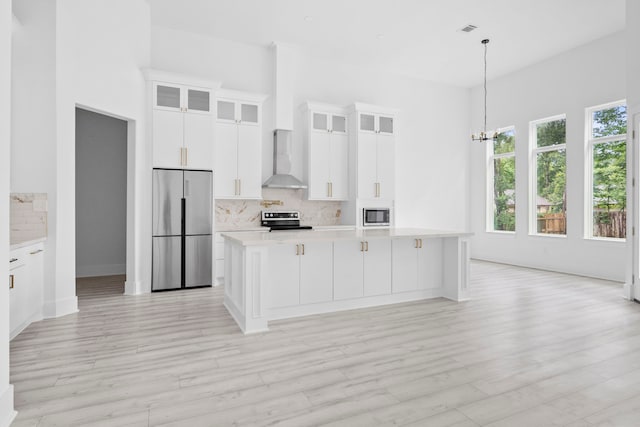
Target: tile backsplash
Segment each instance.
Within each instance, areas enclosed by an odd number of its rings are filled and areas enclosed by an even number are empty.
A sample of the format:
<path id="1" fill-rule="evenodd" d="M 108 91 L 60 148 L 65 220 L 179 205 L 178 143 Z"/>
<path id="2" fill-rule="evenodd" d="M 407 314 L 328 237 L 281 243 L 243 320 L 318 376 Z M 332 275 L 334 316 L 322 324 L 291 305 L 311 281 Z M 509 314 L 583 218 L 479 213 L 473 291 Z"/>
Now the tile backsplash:
<path id="1" fill-rule="evenodd" d="M 262 196 L 264 201 L 281 201 L 283 205 L 275 205 L 267 208 L 262 205 L 260 200 L 216 200 L 215 212 L 216 218 L 216 229 L 231 228 L 254 227 L 260 225 L 260 214 L 262 210 L 296 210 L 301 212 L 301 223 L 305 225 L 319 226 L 332 225 L 337 225 L 341 223 L 341 202 L 325 201 L 309 201 L 304 198 L 304 190 L 284 189 L 268 189 L 264 188 Z"/>
<path id="2" fill-rule="evenodd" d="M 47 212 L 48 210 L 46 193 L 12 193 L 10 196 L 10 241 L 11 245 L 33 240 L 47 237 Z"/>

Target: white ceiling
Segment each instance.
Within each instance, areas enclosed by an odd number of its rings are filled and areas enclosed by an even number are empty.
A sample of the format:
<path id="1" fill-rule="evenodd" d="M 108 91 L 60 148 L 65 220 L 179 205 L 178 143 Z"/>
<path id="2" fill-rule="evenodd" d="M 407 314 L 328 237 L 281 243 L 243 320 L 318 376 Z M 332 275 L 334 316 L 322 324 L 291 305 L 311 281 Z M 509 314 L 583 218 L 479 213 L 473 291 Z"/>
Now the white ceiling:
<path id="1" fill-rule="evenodd" d="M 151 0 L 152 24 L 242 42 L 267 46 L 274 41 L 297 45 L 309 55 L 376 68 L 384 71 L 466 87 L 480 84 L 482 79 L 482 38 L 491 38 L 488 48 L 488 79 L 500 76 L 625 28 L 625 0 Z M 474 24 L 479 28 L 470 34 L 458 31 L 467 24 Z"/>

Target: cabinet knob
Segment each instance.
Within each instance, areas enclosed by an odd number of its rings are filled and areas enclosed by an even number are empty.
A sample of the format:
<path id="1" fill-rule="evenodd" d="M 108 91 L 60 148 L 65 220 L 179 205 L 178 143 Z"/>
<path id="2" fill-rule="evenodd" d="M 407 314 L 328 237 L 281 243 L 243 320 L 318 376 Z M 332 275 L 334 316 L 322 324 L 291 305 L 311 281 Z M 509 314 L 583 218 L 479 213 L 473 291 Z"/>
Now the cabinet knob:
<path id="1" fill-rule="evenodd" d="M 9 288 L 12 289 L 14 288 L 14 276 L 12 273 L 9 278 Z"/>

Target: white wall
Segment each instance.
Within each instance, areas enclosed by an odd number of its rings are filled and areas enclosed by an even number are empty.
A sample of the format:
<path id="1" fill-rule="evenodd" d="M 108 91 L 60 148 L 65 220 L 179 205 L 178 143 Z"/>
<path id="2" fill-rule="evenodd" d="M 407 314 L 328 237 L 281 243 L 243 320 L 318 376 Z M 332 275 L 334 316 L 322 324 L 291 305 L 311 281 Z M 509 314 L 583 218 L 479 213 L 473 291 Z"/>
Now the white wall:
<path id="1" fill-rule="evenodd" d="M 221 82 L 223 88 L 270 95 L 273 93 L 274 63 L 270 48 L 245 44 L 157 26 L 151 26 L 151 67 L 158 70 L 169 71 L 213 81 Z M 263 143 L 271 143 L 268 147 L 264 144 L 262 171 L 263 181 L 270 177 L 272 172 L 272 153 L 265 154 L 272 146 L 272 132 L 274 127 L 273 100 L 270 96 L 265 102 L 263 108 Z"/>
<path id="2" fill-rule="evenodd" d="M 638 22 L 638 16 L 640 16 L 640 3 L 636 0 L 626 0 L 626 32 L 627 54 L 627 95 L 628 105 L 638 111 L 640 111 L 640 26 Z"/>
<path id="3" fill-rule="evenodd" d="M 5 1 L 0 3 L 0 58 L 4 58 L 0 63 L 0 259 L 9 259 L 9 233 L 10 151 L 11 125 L 11 62 L 12 12 L 11 2 Z M 0 286 L 0 427 L 8 426 L 15 415 L 13 403 L 13 387 L 9 383 L 9 290 L 7 286 Z M 0 277 L 8 277 L 8 263 L 2 262 L 0 269 Z"/>
<path id="4" fill-rule="evenodd" d="M 57 230 L 59 237 L 57 246 L 56 281 L 58 300 L 75 298 L 75 107 L 79 106 L 129 120 L 128 168 L 130 176 L 127 201 L 136 216 L 128 218 L 127 226 L 132 244 L 127 246 L 127 272 L 126 293 L 138 293 L 145 287 L 150 287 L 150 240 L 143 237 L 150 234 L 150 176 L 147 172 L 150 150 L 145 140 L 146 88 L 141 69 L 149 66 L 150 30 L 150 5 L 144 0 L 96 0 L 89 2 L 78 0 L 58 0 L 56 38 L 57 60 L 57 182 L 58 214 L 53 225 Z"/>
<path id="5" fill-rule="evenodd" d="M 368 69 L 316 59 L 301 53 L 297 67 L 298 71 L 294 99 L 296 107 L 308 100 L 330 103 L 345 106 L 356 101 L 388 107 L 399 110 L 397 119 L 396 154 L 396 227 L 419 227 L 466 230 L 467 198 L 467 160 L 469 145 L 467 141 L 469 90 L 420 80 L 380 73 Z M 299 114 L 294 124 L 295 134 L 299 135 L 301 118 Z M 297 167 L 301 177 L 302 154 L 299 149 Z"/>
<path id="6" fill-rule="evenodd" d="M 45 317 L 56 317 L 77 311 L 77 299 L 75 294 L 75 109 L 77 105 L 129 120 L 128 169 L 133 177 L 129 183 L 127 199 L 135 214 L 128 218 L 127 227 L 130 232 L 126 237 L 132 241 L 127 250 L 127 292 L 138 293 L 145 282 L 150 287 L 150 240 L 142 237 L 150 216 L 150 193 L 141 190 L 151 176 L 145 173 L 150 152 L 144 137 L 146 102 L 145 84 L 140 68 L 149 65 L 150 13 L 146 0 L 95 0 L 90 2 L 75 0 L 23 0 L 16 3 L 16 13 L 23 22 L 23 27 L 16 35 L 14 44 L 13 123 L 11 189 L 17 192 L 47 192 L 49 201 L 48 234 L 45 264 Z"/>
<path id="7" fill-rule="evenodd" d="M 624 243 L 584 240 L 584 204 L 585 108 L 626 98 L 625 33 L 617 33 L 488 83 L 488 129 L 514 125 L 516 134 L 516 234 L 510 235 L 486 232 L 486 167 L 486 144 L 472 144 L 471 157 L 470 206 L 472 230 L 476 234 L 472 241 L 472 256 L 476 258 L 622 281 L 625 277 L 626 250 Z M 528 235 L 529 144 L 529 121 L 566 113 L 567 126 L 567 238 Z M 472 123 L 474 130 L 482 127 L 482 89 L 478 86 L 472 93 Z"/>
<path id="8" fill-rule="evenodd" d="M 466 191 L 468 146 L 467 139 L 469 90 L 409 78 L 376 73 L 368 69 L 317 59 L 298 51 L 294 99 L 296 115 L 294 122 L 294 156 L 296 160 L 291 173 L 302 178 L 303 154 L 298 106 L 308 100 L 330 103 L 345 106 L 357 101 L 387 106 L 401 111 L 398 121 L 397 166 L 397 225 L 457 229 L 466 229 L 467 197 Z M 152 26 L 152 67 L 169 71 L 179 72 L 222 82 L 223 87 L 269 94 L 274 94 L 274 65 L 272 48 L 249 45 Z M 272 171 L 272 130 L 275 125 L 273 99 L 269 98 L 264 107 L 263 161 L 263 179 L 269 178 Z"/>
<path id="9" fill-rule="evenodd" d="M 45 279 L 44 300 L 51 303 L 56 300 L 54 275 L 56 258 L 55 248 L 57 239 L 57 229 L 51 226 L 55 221 L 57 203 L 56 192 L 56 164 L 53 160 L 56 152 L 55 93 L 55 58 L 56 52 L 55 23 L 56 3 L 45 0 L 25 0 L 14 2 L 14 12 L 22 24 L 13 35 L 12 88 L 11 191 L 19 193 L 47 193 L 49 210 L 48 215 L 48 239 L 45 245 Z"/>
<path id="10" fill-rule="evenodd" d="M 76 114 L 76 276 L 81 277 L 124 274 L 126 265 L 126 211 L 127 167 L 127 122 L 122 120 L 78 108 Z"/>

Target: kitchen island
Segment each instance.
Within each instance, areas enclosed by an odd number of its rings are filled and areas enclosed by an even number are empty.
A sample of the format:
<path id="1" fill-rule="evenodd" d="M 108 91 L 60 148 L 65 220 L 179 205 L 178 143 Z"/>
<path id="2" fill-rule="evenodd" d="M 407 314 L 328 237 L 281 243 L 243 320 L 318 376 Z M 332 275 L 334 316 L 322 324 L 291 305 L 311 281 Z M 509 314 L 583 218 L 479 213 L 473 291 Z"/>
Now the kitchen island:
<path id="1" fill-rule="evenodd" d="M 222 233 L 225 240 L 225 264 L 224 305 L 244 333 L 268 331 L 268 321 L 278 319 L 441 297 L 457 301 L 468 299 L 469 263 L 469 233 L 423 229 L 389 228 L 379 229 Z"/>

